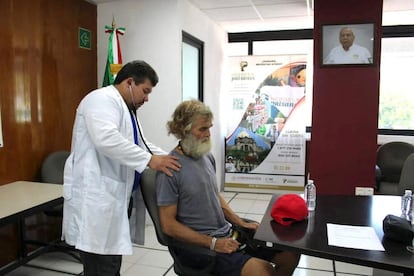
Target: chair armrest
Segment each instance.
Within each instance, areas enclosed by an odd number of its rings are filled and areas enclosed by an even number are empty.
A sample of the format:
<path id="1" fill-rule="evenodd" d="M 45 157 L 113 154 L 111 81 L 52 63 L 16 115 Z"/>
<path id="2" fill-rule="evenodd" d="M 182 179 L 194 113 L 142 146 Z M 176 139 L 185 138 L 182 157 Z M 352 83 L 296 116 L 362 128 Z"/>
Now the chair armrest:
<path id="1" fill-rule="evenodd" d="M 260 222 L 250 219 L 246 218 L 242 218 L 245 222 L 252 223 L 258 223 Z"/>
<path id="2" fill-rule="evenodd" d="M 208 276 L 212 275 L 212 272 L 215 266 L 216 260 L 215 261 L 216 252 L 212 250 L 199 246 L 198 246 L 184 242 L 171 239 L 168 248 L 170 253 L 175 261 L 174 262 L 174 269 L 176 273 L 180 274 L 191 275 L 204 276 Z M 178 261 L 179 257 L 176 251 L 181 249 L 185 250 L 194 256 L 199 255 L 205 256 L 207 259 L 207 265 L 201 268 L 193 268 L 185 265 Z"/>
<path id="3" fill-rule="evenodd" d="M 170 246 L 174 248 L 186 250 L 187 251 L 196 254 L 205 255 L 210 257 L 214 257 L 216 256 L 216 252 L 207 248 L 180 241 L 172 239 L 171 238 Z"/>

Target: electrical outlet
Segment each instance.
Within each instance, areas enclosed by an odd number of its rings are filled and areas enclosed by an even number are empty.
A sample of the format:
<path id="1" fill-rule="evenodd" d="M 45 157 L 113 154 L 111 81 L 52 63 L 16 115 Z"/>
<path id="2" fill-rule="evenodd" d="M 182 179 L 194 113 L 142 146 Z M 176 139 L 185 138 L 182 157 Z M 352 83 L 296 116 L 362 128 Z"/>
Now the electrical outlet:
<path id="1" fill-rule="evenodd" d="M 363 196 L 367 196 L 375 194 L 374 193 L 374 189 L 371 187 L 355 187 L 355 195 Z"/>

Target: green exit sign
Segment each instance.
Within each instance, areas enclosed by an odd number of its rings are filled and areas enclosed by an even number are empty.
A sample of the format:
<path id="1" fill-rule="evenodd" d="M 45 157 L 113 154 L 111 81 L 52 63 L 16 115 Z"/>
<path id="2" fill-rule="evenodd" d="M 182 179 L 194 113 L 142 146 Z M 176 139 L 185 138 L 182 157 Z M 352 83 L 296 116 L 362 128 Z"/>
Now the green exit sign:
<path id="1" fill-rule="evenodd" d="M 81 28 L 79 26 L 78 38 L 79 44 L 79 48 L 87 49 L 90 50 L 91 48 L 91 31 L 87 29 Z"/>

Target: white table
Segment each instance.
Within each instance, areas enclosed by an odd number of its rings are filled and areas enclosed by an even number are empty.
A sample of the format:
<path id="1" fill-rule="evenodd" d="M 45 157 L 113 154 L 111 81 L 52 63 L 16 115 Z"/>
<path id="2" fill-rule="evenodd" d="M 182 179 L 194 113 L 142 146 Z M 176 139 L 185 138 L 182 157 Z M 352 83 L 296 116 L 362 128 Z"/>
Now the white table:
<path id="1" fill-rule="evenodd" d="M 0 186 L 0 222 L 2 222 L 8 218 L 30 210 L 51 202 L 58 201 L 62 201 L 61 199 L 63 191 L 63 185 L 45 183 L 24 181 L 18 181 Z"/>
<path id="2" fill-rule="evenodd" d="M 281 194 L 274 194 L 271 200 L 254 237 L 260 245 L 278 250 L 286 250 L 317 257 L 335 260 L 365 266 L 398 272 L 413 276 L 414 270 L 414 254 L 409 253 L 406 249 L 406 244 L 397 242 L 383 238 L 382 221 L 387 214 L 400 215 L 401 197 L 384 195 L 364 196 L 338 195 L 318 195 L 316 209 L 308 219 L 293 224 L 287 227 L 276 223 L 271 216 L 271 210 L 274 203 Z M 386 251 L 365 250 L 333 246 L 328 244 L 327 223 L 360 226 L 368 226 L 374 228 Z"/>
<path id="3" fill-rule="evenodd" d="M 49 209 L 63 203 L 63 185 L 59 184 L 42 183 L 38 182 L 22 181 L 18 181 L 0 186 L 0 227 L 12 223 L 16 223 L 18 227 L 18 234 L 20 246 L 18 260 L 0 268 L 0 274 L 8 272 L 19 266 L 24 264 L 42 253 L 41 249 L 30 255 L 26 254 L 24 223 L 25 218 L 32 215 Z"/>

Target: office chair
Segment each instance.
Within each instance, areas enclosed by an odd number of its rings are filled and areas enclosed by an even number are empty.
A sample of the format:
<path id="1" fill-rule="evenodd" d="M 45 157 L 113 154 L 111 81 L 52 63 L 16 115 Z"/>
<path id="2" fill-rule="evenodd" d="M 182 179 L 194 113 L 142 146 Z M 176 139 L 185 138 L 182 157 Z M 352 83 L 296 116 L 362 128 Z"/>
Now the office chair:
<path id="1" fill-rule="evenodd" d="M 69 157 L 70 153 L 69 151 L 57 151 L 53 152 L 46 157 L 42 163 L 41 167 L 40 178 L 41 182 L 57 184 L 63 184 L 63 180 L 64 166 L 67 158 Z M 49 216 L 62 217 L 63 213 L 62 206 L 58 206 L 50 210 L 44 211 Z"/>
<path id="2" fill-rule="evenodd" d="M 378 193 L 381 194 L 400 195 L 398 186 L 400 179 L 401 172 L 405 161 L 410 154 L 414 152 L 414 145 L 409 143 L 403 142 L 390 142 L 382 145 L 378 148 L 377 153 L 377 164 L 380 170 L 381 180 L 378 189 Z"/>
<path id="3" fill-rule="evenodd" d="M 63 176 L 64 166 L 67 158 L 69 157 L 70 153 L 69 151 L 65 151 L 57 151 L 53 152 L 46 157 L 43 162 L 41 166 L 41 180 L 42 182 L 58 184 L 63 184 Z"/>
<path id="4" fill-rule="evenodd" d="M 403 195 L 405 190 L 412 190 L 414 193 L 414 153 L 413 153 L 408 156 L 408 157 L 404 163 L 404 165 L 402 169 L 401 175 L 398 187 L 398 194 L 402 196 Z"/>
<path id="5" fill-rule="evenodd" d="M 41 182 L 63 185 L 64 166 L 67 158 L 69 157 L 70 153 L 69 151 L 62 151 L 54 151 L 46 157 L 42 163 L 41 167 L 40 178 Z M 65 253 L 69 255 L 77 260 L 81 263 L 81 260 L 77 250 L 72 246 L 69 245 L 62 241 L 58 240 L 48 245 L 50 249 L 49 251 L 57 251 Z M 51 209 L 43 212 L 47 217 L 62 218 L 63 216 L 63 205 L 59 205 Z"/>
<path id="6" fill-rule="evenodd" d="M 141 175 L 140 185 L 144 201 L 149 214 L 153 222 L 158 242 L 163 245 L 168 247 L 168 249 L 174 261 L 173 265 L 175 273 L 181 276 L 191 276 L 195 275 L 206 276 L 210 276 L 215 263 L 215 252 L 206 248 L 201 247 L 175 240 L 163 233 L 161 227 L 156 196 L 156 188 L 155 181 L 156 171 L 147 167 Z M 178 248 L 185 249 L 195 254 L 199 254 L 207 256 L 212 259 L 208 266 L 202 269 L 196 269 L 183 265 L 178 258 L 176 252 Z"/>
<path id="7" fill-rule="evenodd" d="M 153 222 L 158 242 L 163 245 L 168 247 L 168 249 L 174 261 L 173 265 L 175 273 L 181 276 L 191 276 L 195 275 L 206 276 L 210 276 L 214 275 L 212 271 L 215 265 L 215 258 L 216 254 L 215 251 L 173 239 L 162 232 L 157 202 L 155 179 L 157 173 L 154 169 L 146 168 L 141 175 L 140 184 L 145 205 Z M 176 251 L 178 249 L 184 249 L 197 255 L 203 255 L 209 259 L 208 266 L 200 269 L 195 269 L 185 265 L 178 259 Z M 259 245 L 253 240 L 254 231 L 242 227 L 237 225 L 233 225 L 233 231 L 236 231 L 238 236 L 237 240 L 242 244 L 241 249 L 247 246 L 254 249 L 258 249 Z M 247 222 L 256 222 L 256 221 L 246 218 L 241 218 Z"/>

